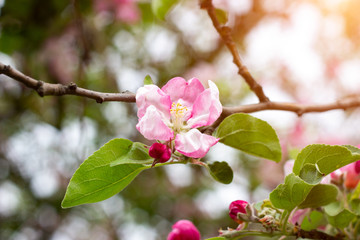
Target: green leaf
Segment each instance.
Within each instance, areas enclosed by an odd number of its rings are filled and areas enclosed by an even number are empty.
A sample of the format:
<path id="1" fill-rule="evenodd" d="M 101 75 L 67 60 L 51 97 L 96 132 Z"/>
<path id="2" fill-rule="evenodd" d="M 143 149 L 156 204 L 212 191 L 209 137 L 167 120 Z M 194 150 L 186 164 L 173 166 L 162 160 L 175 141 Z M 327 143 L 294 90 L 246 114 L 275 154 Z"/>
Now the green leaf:
<path id="1" fill-rule="evenodd" d="M 152 0 L 152 4 L 151 4 L 154 15 L 158 18 L 162 20 L 164 20 L 166 15 L 171 8 L 172 8 L 174 4 L 175 4 L 180 0 Z"/>
<path id="2" fill-rule="evenodd" d="M 301 229 L 306 230 L 304 231 L 309 231 L 313 229 L 317 229 L 318 227 L 322 225 L 326 225 L 324 214 L 318 211 L 312 211 L 308 217 L 305 217 L 301 224 Z"/>
<path id="3" fill-rule="evenodd" d="M 227 162 L 218 162 L 218 161 L 211 164 L 208 164 L 207 167 L 212 177 L 217 181 L 221 183 L 228 184 L 229 184 L 232 182 L 233 178 L 233 172 L 231 168 L 228 164 Z"/>
<path id="4" fill-rule="evenodd" d="M 149 156 L 148 153 L 148 148 L 145 147 L 147 146 L 143 144 L 138 142 L 132 142 L 128 140 L 130 142 L 123 143 L 124 148 L 124 152 L 120 155 L 112 162 L 110 164 L 111 167 L 116 166 L 122 164 L 150 164 L 155 160 Z"/>
<path id="5" fill-rule="evenodd" d="M 360 153 L 354 149 L 356 147 L 342 146 L 334 146 L 319 144 L 314 144 L 306 147 L 299 153 L 295 161 L 293 171 L 297 175 L 299 175 L 301 170 L 305 164 L 309 163 L 312 164 L 316 164 L 318 169 L 322 174 L 326 175 L 348 164 L 360 159 Z"/>
<path id="6" fill-rule="evenodd" d="M 270 200 L 274 207 L 291 211 L 296 207 L 301 208 L 314 208 L 326 205 L 334 201 L 336 201 L 336 197 L 338 192 L 336 187 L 332 185 L 328 184 L 322 184 L 314 185 L 307 183 L 298 176 L 293 173 L 288 175 L 285 179 L 285 183 L 277 186 L 277 188 L 270 193 Z"/>
<path id="7" fill-rule="evenodd" d="M 354 199 L 352 199 L 350 200 L 350 204 L 352 212 L 359 216 L 360 216 L 360 199 L 358 198 Z"/>
<path id="8" fill-rule="evenodd" d="M 348 226 L 353 219 L 354 219 L 356 215 L 343 207 L 340 202 L 334 202 L 324 207 L 324 208 L 328 221 L 332 226 L 340 228 L 344 228 Z"/>
<path id="9" fill-rule="evenodd" d="M 114 195 L 122 190 L 143 170 L 150 167 L 139 164 L 124 164 L 112 167 L 109 164 L 129 152 L 129 146 L 132 146 L 132 142 L 126 139 L 113 139 L 107 143 L 82 163 L 73 175 L 67 188 L 65 196 L 62 202 L 62 207 L 67 208 L 83 204 L 96 202 L 104 200 Z"/>
<path id="10" fill-rule="evenodd" d="M 152 79 L 150 75 L 146 75 L 146 77 L 144 79 L 144 85 L 149 85 L 154 84 Z"/>
<path id="11" fill-rule="evenodd" d="M 278 185 L 276 189 L 273 190 L 270 194 L 270 200 L 274 207 L 291 211 L 303 202 L 313 186 L 308 184 L 299 177 L 292 173 L 286 176 L 284 184 Z"/>
<path id="12" fill-rule="evenodd" d="M 216 8 L 215 11 L 216 16 L 218 20 L 221 24 L 225 24 L 228 20 L 227 12 L 221 9 Z"/>
<path id="13" fill-rule="evenodd" d="M 297 207 L 300 208 L 316 208 L 322 206 L 324 206 L 335 201 L 338 194 L 338 190 L 337 189 L 334 185 L 328 184 L 320 184 L 313 186 L 303 202 Z"/>
<path id="14" fill-rule="evenodd" d="M 316 184 L 321 182 L 323 175 L 319 172 L 314 164 L 310 164 L 308 163 L 304 165 L 300 172 L 299 177 L 309 184 Z"/>
<path id="15" fill-rule="evenodd" d="M 244 113 L 239 113 L 237 114 L 233 114 L 225 119 L 219 126 L 215 134 L 217 138 L 220 138 L 220 142 L 232 147 L 236 148 L 247 153 L 260 157 L 272 160 L 278 163 L 281 159 L 281 149 L 279 141 L 274 129 L 266 122 L 264 121 Z"/>
<path id="16" fill-rule="evenodd" d="M 206 239 L 207 240 L 225 240 L 228 238 L 222 237 L 215 237 Z"/>

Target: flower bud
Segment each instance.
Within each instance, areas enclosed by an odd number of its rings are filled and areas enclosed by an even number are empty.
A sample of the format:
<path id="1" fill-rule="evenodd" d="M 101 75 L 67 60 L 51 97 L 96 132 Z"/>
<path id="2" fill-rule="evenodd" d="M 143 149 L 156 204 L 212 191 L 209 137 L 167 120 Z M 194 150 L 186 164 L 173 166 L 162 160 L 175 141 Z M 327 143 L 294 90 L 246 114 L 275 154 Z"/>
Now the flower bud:
<path id="1" fill-rule="evenodd" d="M 360 172 L 360 161 L 357 161 L 355 164 L 355 171 L 358 175 Z"/>
<path id="2" fill-rule="evenodd" d="M 229 216 L 236 222 L 240 224 L 244 222 L 238 218 L 238 213 L 246 214 L 246 207 L 249 203 L 245 201 L 241 200 L 237 200 L 232 202 L 229 207 Z"/>
<path id="3" fill-rule="evenodd" d="M 157 162 L 163 163 L 168 161 L 170 159 L 171 155 L 171 149 L 166 145 L 159 143 L 154 143 L 149 149 L 149 155 L 157 160 Z"/>
<path id="4" fill-rule="evenodd" d="M 198 230 L 193 224 L 193 223 L 187 220 L 179 220 L 179 221 L 175 223 L 172 227 L 172 231 L 169 234 L 167 238 L 167 240 L 200 240 L 200 234 Z"/>

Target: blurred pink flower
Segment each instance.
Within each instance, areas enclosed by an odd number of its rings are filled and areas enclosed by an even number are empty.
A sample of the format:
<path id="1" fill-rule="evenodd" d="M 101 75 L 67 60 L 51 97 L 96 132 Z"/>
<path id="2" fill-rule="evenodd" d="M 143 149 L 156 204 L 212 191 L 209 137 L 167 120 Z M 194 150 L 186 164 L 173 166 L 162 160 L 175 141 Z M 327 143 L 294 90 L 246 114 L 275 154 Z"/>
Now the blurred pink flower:
<path id="1" fill-rule="evenodd" d="M 198 230 L 193 224 L 193 223 L 187 220 L 179 220 L 179 221 L 175 223 L 172 227 L 172 231 L 169 234 L 167 238 L 167 240 L 200 240 L 200 234 Z"/>
<path id="2" fill-rule="evenodd" d="M 360 180 L 359 167 L 360 161 L 358 161 L 347 165 L 331 173 L 330 175 L 333 180 L 338 182 L 342 176 L 343 178 L 344 176 L 344 186 L 348 189 L 353 189 L 356 187 Z"/>
<path id="3" fill-rule="evenodd" d="M 95 10 L 98 12 L 108 11 L 114 13 L 116 19 L 130 24 L 132 23 L 136 23 L 140 18 L 140 11 L 135 2 L 135 0 L 96 0 L 94 6 Z"/>
<path id="4" fill-rule="evenodd" d="M 156 159 L 161 163 L 167 162 L 170 159 L 171 155 L 171 149 L 167 146 L 165 144 L 157 143 L 153 143 L 151 147 L 149 149 L 149 154 L 151 157 Z"/>
<path id="5" fill-rule="evenodd" d="M 307 209 L 300 209 L 296 211 L 295 212 L 291 217 L 289 220 L 289 222 L 295 225 L 297 222 L 300 226 L 304 218 L 311 210 L 310 208 L 305 208 Z"/>
<path id="6" fill-rule="evenodd" d="M 210 125 L 219 117 L 222 111 L 222 106 L 219 100 L 219 93 L 218 89 L 214 83 L 209 81 L 209 88 L 206 90 L 199 80 L 194 77 L 187 82 L 184 78 L 177 77 L 172 79 L 164 86 L 161 89 L 155 85 L 147 85 L 138 89 L 136 96 L 136 101 L 138 108 L 137 116 L 138 114 L 139 121 L 136 127 L 143 136 L 150 140 L 171 141 L 175 140 L 175 149 L 186 156 L 196 158 L 200 158 L 205 156 L 211 146 L 217 143 L 218 139 L 209 135 L 201 133 L 197 128 Z"/>
<path id="7" fill-rule="evenodd" d="M 231 203 L 229 206 L 229 216 L 236 222 L 240 224 L 244 222 L 237 217 L 238 213 L 241 213 L 246 214 L 246 207 L 249 203 L 245 201 L 241 200 L 237 200 L 232 202 Z"/>

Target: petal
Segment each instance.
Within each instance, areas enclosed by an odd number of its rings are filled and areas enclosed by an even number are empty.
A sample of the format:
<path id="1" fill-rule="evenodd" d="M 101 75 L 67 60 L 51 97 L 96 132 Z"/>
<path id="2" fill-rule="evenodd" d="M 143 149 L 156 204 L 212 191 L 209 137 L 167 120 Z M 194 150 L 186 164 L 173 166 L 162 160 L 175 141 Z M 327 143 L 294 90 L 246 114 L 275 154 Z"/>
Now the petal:
<path id="1" fill-rule="evenodd" d="M 146 110 L 145 115 L 141 118 L 136 126 L 137 130 L 146 138 L 150 140 L 158 140 L 167 141 L 173 138 L 173 131 L 166 125 L 162 116 L 158 111 L 153 105 L 150 105 Z"/>
<path id="2" fill-rule="evenodd" d="M 145 113 L 147 108 L 151 105 L 155 106 L 158 111 L 166 118 L 170 119 L 170 113 L 171 103 L 170 96 L 165 93 L 159 88 L 155 85 L 146 85 L 146 86 L 139 88 L 136 94 L 136 103 L 138 108 L 138 112 L 137 114 L 139 118 L 143 117 Z"/>
<path id="3" fill-rule="evenodd" d="M 183 97 L 186 86 L 187 85 L 186 80 L 180 77 L 175 77 L 168 81 L 161 89 L 163 92 L 170 96 L 171 100 L 171 102 L 176 102 L 181 98 Z"/>
<path id="4" fill-rule="evenodd" d="M 187 123 L 191 128 L 195 128 L 203 126 L 211 125 L 220 115 L 222 111 L 222 106 L 219 99 L 219 92 L 217 86 L 213 82 L 209 80 L 209 88 L 202 92 L 196 99 L 193 105 L 192 114 L 190 118 Z"/>
<path id="5" fill-rule="evenodd" d="M 185 102 L 187 102 L 191 107 L 198 96 L 198 95 L 202 93 L 205 89 L 201 82 L 196 78 L 193 78 L 188 81 L 187 86 L 185 90 L 184 95 L 182 98 Z"/>
<path id="6" fill-rule="evenodd" d="M 175 142 L 175 147 L 177 151 L 185 155 L 186 156 L 196 158 L 200 158 L 204 157 L 211 147 L 219 141 L 220 140 L 212 136 L 206 134 L 202 134 L 199 130 L 195 129 L 191 129 L 191 130 L 185 133 L 181 133 L 176 135 Z"/>
<path id="7" fill-rule="evenodd" d="M 184 79 L 180 77 L 176 77 L 168 81 L 168 83 L 162 87 L 162 91 L 169 95 L 170 95 L 172 103 L 173 102 L 177 102 L 182 99 L 182 104 L 184 103 L 187 107 L 191 107 L 193 103 L 199 94 L 205 90 L 204 86 L 202 84 L 198 79 L 194 78 L 190 79 L 187 83 L 185 79 Z"/>

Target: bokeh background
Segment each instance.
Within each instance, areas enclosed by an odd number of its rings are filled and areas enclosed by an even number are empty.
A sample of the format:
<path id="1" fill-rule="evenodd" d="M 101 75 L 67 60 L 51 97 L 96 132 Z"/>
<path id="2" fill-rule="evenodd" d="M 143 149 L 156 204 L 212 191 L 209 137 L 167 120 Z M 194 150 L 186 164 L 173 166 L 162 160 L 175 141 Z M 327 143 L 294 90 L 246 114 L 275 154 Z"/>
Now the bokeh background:
<path id="1" fill-rule="evenodd" d="M 16 81 L 0 75 L 0 239 L 23 240 L 48 239 L 56 240 L 87 239 L 164 240 L 173 223 L 180 219 L 190 219 L 199 229 L 203 238 L 216 236 L 218 228 L 236 227 L 227 214 L 228 204 L 234 200 L 241 199 L 253 202 L 267 198 L 270 191 L 283 180 L 283 165 L 286 160 L 293 158 L 298 150 L 311 143 L 344 144 L 358 145 L 360 141 L 359 109 L 330 111 L 325 113 L 307 114 L 300 118 L 294 113 L 278 111 L 263 111 L 253 115 L 269 122 L 277 130 L 283 149 L 283 161 L 278 164 L 244 154 L 220 144 L 213 147 L 205 160 L 228 161 L 234 171 L 234 181 L 228 186 L 215 182 L 203 168 L 186 165 L 169 166 L 144 171 L 121 193 L 103 202 L 62 210 L 60 205 L 70 178 L 82 161 L 105 143 L 115 137 L 148 143 L 135 129 L 137 121 L 135 103 L 109 102 L 98 104 L 93 100 L 72 96 L 42 98 Z M 183 0 L 171 10 L 165 21 L 157 20 L 152 12 L 150 0 L 0 0 L 0 61 L 9 64 L 30 76 L 47 82 L 66 84 L 73 82 L 82 87 L 103 92 L 137 91 L 148 73 L 160 87 L 174 76 L 197 77 L 206 84 L 209 78 L 219 86 L 222 105 L 231 106 L 258 102 L 256 97 L 238 75 L 231 56 L 220 40 L 205 11 L 201 10 L 196 0 Z M 214 4 L 228 13 L 228 24 L 232 29 L 232 34 L 245 63 L 271 100 L 310 104 L 329 103 L 341 98 L 350 98 L 360 94 L 360 1 L 354 0 L 214 0 Z"/>

